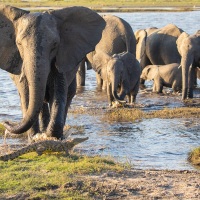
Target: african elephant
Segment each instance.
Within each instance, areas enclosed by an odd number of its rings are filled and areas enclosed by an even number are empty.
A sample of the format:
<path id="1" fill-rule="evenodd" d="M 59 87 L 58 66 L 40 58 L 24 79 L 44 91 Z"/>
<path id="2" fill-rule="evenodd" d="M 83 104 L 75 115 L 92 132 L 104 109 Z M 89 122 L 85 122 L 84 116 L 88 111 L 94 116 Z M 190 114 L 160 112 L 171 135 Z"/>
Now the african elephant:
<path id="1" fill-rule="evenodd" d="M 162 93 L 163 87 L 163 86 L 172 88 L 174 92 L 177 92 L 181 90 L 182 86 L 182 75 L 181 68 L 179 63 L 171 63 L 173 64 L 161 65 L 149 65 L 144 68 L 141 75 L 141 78 L 145 80 L 152 80 L 154 81 L 153 86 L 153 92 Z"/>
<path id="2" fill-rule="evenodd" d="M 146 45 L 145 44 L 147 37 L 154 32 L 158 30 L 158 28 L 156 27 L 149 27 L 151 28 L 144 29 L 140 29 L 135 31 L 134 33 L 136 40 L 136 60 L 137 58 L 140 62 L 142 55 L 143 57 L 143 54 L 145 50 L 146 49 L 144 49 Z"/>
<path id="3" fill-rule="evenodd" d="M 61 138 L 63 133 L 63 128 L 67 111 L 67 96 L 69 87 L 75 78 L 78 67 L 78 63 L 90 52 L 94 50 L 95 46 L 100 40 L 105 23 L 103 19 L 96 13 L 88 8 L 80 7 L 71 7 L 58 10 L 52 10 L 42 13 L 34 13 L 10 6 L 0 6 L 0 34 L 1 38 L 0 47 L 0 67 L 10 73 L 20 77 L 19 79 L 20 87 L 29 88 L 25 95 L 20 91 L 22 105 L 25 102 L 27 108 L 22 109 L 23 115 L 22 121 L 17 124 L 6 122 L 4 124 L 7 130 L 12 133 L 19 134 L 24 132 L 31 128 L 31 127 L 37 119 L 43 105 L 45 98 L 48 97 L 48 91 L 53 91 L 50 95 L 49 101 L 50 103 L 50 120 L 47 129 L 48 135 Z M 48 80 L 52 80 L 53 84 L 53 89 L 48 90 L 49 85 Z M 48 76 L 54 77 L 52 79 Z"/>
<path id="4" fill-rule="evenodd" d="M 183 30 L 179 28 L 173 24 L 169 24 L 159 29 L 151 34 L 147 37 L 144 39 L 146 40 L 141 43 L 143 47 L 139 48 L 138 46 L 138 48 L 143 50 L 143 52 L 141 52 L 141 57 L 140 64 L 142 69 L 148 65 L 164 65 L 172 63 L 180 63 L 181 61 L 181 57 L 179 53 L 177 48 L 176 41 L 183 31 Z M 144 84 L 144 80 L 141 80 L 141 83 Z"/>
<path id="5" fill-rule="evenodd" d="M 114 56 L 109 56 L 106 54 L 102 52 L 102 57 L 98 54 L 98 56 L 94 55 L 93 60 L 94 62 L 94 66 L 98 69 L 98 65 L 102 63 L 102 58 L 106 64 L 106 67 L 99 69 L 100 71 L 101 69 L 101 77 L 106 81 L 107 85 L 107 92 L 109 104 L 109 106 L 113 106 L 114 101 L 119 99 L 119 102 L 124 103 L 123 100 L 127 94 L 128 98 L 128 102 L 131 104 L 135 102 L 137 93 L 138 93 L 139 87 L 139 83 L 141 71 L 141 68 L 138 61 L 132 53 L 126 52 L 112 55 Z M 120 90 L 120 94 L 118 96 L 118 90 Z"/>
<path id="6" fill-rule="evenodd" d="M 133 35 L 133 31 L 129 23 L 128 23 L 124 20 L 116 16 L 112 15 L 104 15 L 102 16 L 106 23 L 106 25 L 103 31 L 101 40 L 100 41 L 96 46 L 94 51 L 88 54 L 86 58 L 80 63 L 79 68 L 77 79 L 77 86 L 84 85 L 85 75 L 85 65 L 86 63 L 88 69 L 89 69 L 93 68 L 97 73 L 97 85 L 100 89 L 102 87 L 103 81 L 100 75 L 95 68 L 93 64 L 93 59 L 94 55 L 98 56 L 98 55 L 102 56 L 101 51 L 109 56 L 127 51 L 134 54 L 135 56 L 136 48 L 136 41 L 134 36 Z M 106 66 L 106 64 L 102 59 L 102 62 L 101 67 Z"/>
<path id="7" fill-rule="evenodd" d="M 109 88 L 114 86 L 115 82 L 115 79 L 121 79 L 123 84 L 125 82 L 124 78 L 128 76 L 123 74 L 126 74 L 129 66 L 123 64 L 121 60 L 121 56 L 114 56 L 114 54 L 119 54 L 125 52 L 132 54 L 135 58 L 136 44 L 135 37 L 134 37 L 132 28 L 126 21 L 118 17 L 111 15 L 104 15 L 103 18 L 106 23 L 105 29 L 103 30 L 102 37 L 99 43 L 96 45 L 95 50 L 87 54 L 86 58 L 81 64 L 84 66 L 87 62 L 87 66 L 91 66 L 98 75 L 97 76 L 99 81 L 98 82 L 100 88 L 102 81 L 108 86 L 107 91 L 108 96 L 110 96 Z M 111 63 L 119 65 L 121 62 L 121 67 L 117 67 L 117 70 L 113 71 L 112 77 L 112 82 L 106 84 L 108 72 L 108 64 L 111 65 Z M 112 95 L 112 99 L 111 97 L 107 98 L 113 100 L 114 97 L 118 101 L 123 101 L 122 96 L 118 96 L 116 93 Z M 120 92 L 124 93 L 123 94 L 127 93 L 128 89 L 131 86 L 125 85 L 121 87 L 125 90 Z M 136 61 L 133 62 L 137 65 Z M 130 60 L 135 59 L 134 57 Z M 134 77 L 137 79 L 137 76 Z M 121 74 L 116 74 L 119 73 Z"/>
<path id="8" fill-rule="evenodd" d="M 197 74 L 195 72 L 195 68 L 196 68 L 200 67 L 200 31 L 197 31 L 196 33 L 192 35 L 188 35 L 187 33 L 182 33 L 179 37 L 177 41 L 177 47 L 179 52 L 181 56 L 182 76 L 183 80 L 182 91 L 182 98 L 183 100 L 187 98 L 193 98 L 193 84 L 195 80 L 196 76 L 196 74 L 198 78 L 199 74 L 198 69 L 196 70 Z"/>

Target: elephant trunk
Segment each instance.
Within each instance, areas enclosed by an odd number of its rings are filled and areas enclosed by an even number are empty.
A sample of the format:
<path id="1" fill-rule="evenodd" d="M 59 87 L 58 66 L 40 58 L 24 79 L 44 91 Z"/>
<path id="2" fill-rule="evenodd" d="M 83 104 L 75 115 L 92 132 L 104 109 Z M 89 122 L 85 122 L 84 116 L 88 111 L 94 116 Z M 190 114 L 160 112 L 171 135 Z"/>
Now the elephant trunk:
<path id="1" fill-rule="evenodd" d="M 112 83 L 112 93 L 115 100 L 122 104 L 126 103 L 125 99 L 124 101 L 120 96 L 119 97 L 117 93 L 119 85 L 121 85 L 120 82 L 120 77 L 118 76 L 114 76 L 113 74 Z"/>
<path id="2" fill-rule="evenodd" d="M 29 88 L 29 102 L 27 110 L 22 120 L 22 121 L 15 125 L 11 124 L 8 122 L 4 122 L 4 125 L 7 130 L 12 133 L 16 134 L 20 134 L 28 130 L 33 124 L 37 118 L 39 114 L 42 107 L 45 95 L 46 85 L 48 76 L 50 69 L 49 64 L 47 59 L 44 61 L 42 58 L 41 61 L 43 63 L 38 63 L 40 62 L 33 57 L 28 59 L 28 62 L 24 62 L 24 72 L 26 76 L 28 82 Z"/>
<path id="3" fill-rule="evenodd" d="M 192 56 L 189 56 L 189 54 L 186 56 L 182 56 L 181 67 L 182 65 L 182 98 L 184 101 L 187 97 L 192 98 L 193 96 L 193 91 L 191 77 L 191 71 L 193 60 Z"/>

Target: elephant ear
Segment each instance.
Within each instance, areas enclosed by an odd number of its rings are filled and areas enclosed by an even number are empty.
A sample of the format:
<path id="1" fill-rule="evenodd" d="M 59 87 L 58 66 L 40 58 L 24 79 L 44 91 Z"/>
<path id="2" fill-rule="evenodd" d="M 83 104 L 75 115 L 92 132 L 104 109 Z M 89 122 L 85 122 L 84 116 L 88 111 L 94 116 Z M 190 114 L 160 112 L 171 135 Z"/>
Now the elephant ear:
<path id="1" fill-rule="evenodd" d="M 136 39 L 136 57 L 139 61 L 145 53 L 146 42 L 147 36 L 147 32 L 145 30 L 141 29 L 136 31 L 135 30 L 135 34 L 134 32 Z"/>
<path id="2" fill-rule="evenodd" d="M 93 56 L 93 61 L 92 66 L 94 70 L 95 71 L 100 74 L 101 74 L 101 70 L 102 68 L 106 68 L 107 65 L 111 58 L 109 55 L 101 51 L 97 51 L 99 52 L 97 53 Z"/>
<path id="3" fill-rule="evenodd" d="M 60 43 L 58 51 L 56 58 L 56 66 L 60 72 L 66 72 L 72 70 L 86 55 L 88 53 L 94 50 L 96 45 L 100 41 L 102 34 L 102 32 L 105 26 L 105 22 L 102 17 L 93 11 L 88 8 L 82 7 L 70 7 L 59 10 L 51 11 L 49 13 L 55 16 L 58 22 L 58 27 L 60 34 Z"/>
<path id="4" fill-rule="evenodd" d="M 182 55 L 181 48 L 182 43 L 183 45 L 183 40 L 188 37 L 190 37 L 188 36 L 190 35 L 185 32 L 181 33 L 181 34 L 176 41 L 178 51 L 180 55 Z"/>
<path id="5" fill-rule="evenodd" d="M 15 21 L 23 15 L 29 12 L 14 7 L 8 6 L 0 6 L 0 59 L 0 68 L 14 74 L 19 74 L 21 70 L 21 58 L 17 47 L 15 41 L 16 38 L 15 33 L 14 25 Z"/>

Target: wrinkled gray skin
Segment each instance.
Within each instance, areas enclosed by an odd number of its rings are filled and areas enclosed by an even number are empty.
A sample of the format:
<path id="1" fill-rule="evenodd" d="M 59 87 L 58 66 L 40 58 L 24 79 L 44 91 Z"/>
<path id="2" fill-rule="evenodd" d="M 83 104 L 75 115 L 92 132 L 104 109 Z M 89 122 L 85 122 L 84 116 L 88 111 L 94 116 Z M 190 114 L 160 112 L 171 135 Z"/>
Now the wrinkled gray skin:
<path id="1" fill-rule="evenodd" d="M 181 56 L 182 76 L 183 80 L 182 91 L 182 98 L 183 100 L 187 98 L 193 98 L 193 86 L 197 75 L 198 78 L 199 76 L 199 72 L 197 68 L 198 67 L 200 66 L 200 31 L 197 31 L 196 33 L 192 35 L 188 35 L 187 33 L 182 33 L 179 37 L 176 43 L 177 43 L 177 47 L 179 52 Z M 197 69 L 196 72 L 198 73 L 195 73 L 195 68 Z"/>
<path id="2" fill-rule="evenodd" d="M 7 130 L 12 133 L 19 134 L 24 132 L 31 128 L 33 124 L 37 121 L 39 113 L 43 116 L 43 112 L 47 107 L 46 103 L 43 104 L 44 100 L 49 104 L 50 111 L 49 122 L 47 128 L 47 132 L 49 136 L 54 136 L 61 139 L 63 132 L 63 128 L 67 113 L 67 108 L 70 103 L 69 93 L 73 95 L 73 90 L 69 87 L 74 85 L 74 81 L 78 69 L 77 65 L 90 51 L 94 50 L 95 45 L 99 42 L 105 22 L 99 15 L 87 8 L 81 7 L 72 7 L 59 10 L 53 10 L 43 13 L 33 13 L 9 6 L 1 6 L 0 9 L 0 62 L 0 67 L 5 70 L 14 75 L 18 80 L 16 85 L 19 92 L 22 106 L 23 117 L 22 121 L 14 125 L 8 122 L 3 123 Z"/>
<path id="3" fill-rule="evenodd" d="M 140 61 L 145 51 L 145 49 L 144 49 L 146 45 L 145 44 L 147 37 L 154 32 L 158 30 L 158 28 L 156 27 L 149 27 L 151 28 L 144 29 L 140 29 L 135 31 L 134 33 L 136 40 L 136 59 Z"/>
<path id="4" fill-rule="evenodd" d="M 141 71 L 141 68 L 138 61 L 137 60 L 134 55 L 128 52 L 124 52 L 119 54 L 115 54 L 111 57 L 109 56 L 103 58 L 108 60 L 107 61 L 107 65 L 105 73 L 106 73 L 107 92 L 109 104 L 109 106 L 113 106 L 115 100 L 119 98 L 119 99 L 123 100 L 127 94 L 129 104 L 133 104 L 135 102 L 137 93 L 138 93 L 139 87 L 139 83 Z M 118 90 L 121 91 L 119 95 L 117 94 Z M 96 62 L 98 62 L 97 59 Z M 122 102 L 124 101 L 119 101 Z"/>
<path id="5" fill-rule="evenodd" d="M 145 80 L 152 80 L 154 81 L 153 86 L 153 92 L 162 93 L 163 87 L 163 86 L 172 88 L 174 92 L 176 92 L 181 91 L 182 85 L 182 70 L 179 63 L 171 63 L 173 64 L 163 65 L 149 65 L 144 68 L 141 75 L 141 78 Z"/>
<path id="6" fill-rule="evenodd" d="M 82 68 L 84 68 L 86 63 L 88 67 L 92 67 L 96 72 L 97 73 L 98 87 L 102 87 L 102 79 L 104 83 L 104 87 L 105 89 L 105 84 L 108 85 L 106 82 L 107 80 L 107 70 L 108 62 L 110 66 L 113 54 L 119 54 L 123 52 L 128 52 L 134 55 L 135 56 L 136 47 L 136 43 L 135 38 L 133 35 L 133 31 L 131 27 L 127 22 L 120 18 L 112 15 L 106 15 L 102 17 L 106 22 L 106 26 L 104 30 L 103 29 L 102 37 L 100 41 L 96 46 L 94 51 L 88 54 L 87 53 L 87 58 L 81 63 L 80 64 Z M 113 81 L 109 87 L 113 88 L 114 82 L 116 77 L 119 77 L 116 79 L 121 79 L 123 84 L 125 76 L 123 73 L 126 73 L 127 69 L 126 65 L 122 64 L 122 66 L 120 70 L 115 70 L 112 75 L 113 77 L 112 81 Z M 119 101 L 124 100 L 120 97 L 115 93 L 117 91 L 112 91 L 115 100 Z M 124 90 L 128 90 L 127 86 L 123 86 Z M 118 57 L 115 57 L 115 61 L 117 61 Z M 127 93 L 124 91 L 122 91 L 122 93 Z M 119 63 L 121 62 L 119 59 Z"/>

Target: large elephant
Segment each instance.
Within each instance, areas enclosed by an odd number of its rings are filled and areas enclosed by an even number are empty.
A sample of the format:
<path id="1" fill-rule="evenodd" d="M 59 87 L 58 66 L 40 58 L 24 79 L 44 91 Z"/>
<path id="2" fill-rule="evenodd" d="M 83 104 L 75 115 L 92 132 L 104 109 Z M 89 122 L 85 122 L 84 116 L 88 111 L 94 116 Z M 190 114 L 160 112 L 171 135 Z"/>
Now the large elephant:
<path id="1" fill-rule="evenodd" d="M 85 63 L 90 67 L 90 66 L 96 71 L 98 79 L 97 78 L 98 82 L 97 81 L 98 86 L 101 86 L 102 81 L 102 79 L 105 84 L 107 80 L 107 67 L 109 62 L 113 60 L 113 55 L 115 54 L 119 54 L 123 52 L 127 52 L 131 54 L 135 57 L 136 47 L 136 42 L 135 38 L 133 34 L 133 31 L 129 23 L 122 19 L 113 15 L 106 15 L 102 16 L 106 23 L 106 25 L 103 31 L 101 40 L 100 41 L 96 46 L 94 51 L 88 54 L 87 55 L 86 59 L 81 62 L 80 64 L 83 69 L 84 69 Z M 119 78 L 120 80 L 120 77 L 123 83 L 124 81 L 124 77 L 123 73 L 126 73 L 127 69 L 128 66 L 122 64 L 122 69 L 123 69 Z M 118 100 L 123 100 L 117 95 L 114 96 Z M 119 74 L 116 74 L 117 70 L 113 76 L 114 78 L 119 76 Z M 115 60 L 119 59 L 119 57 L 115 57 Z M 112 82 L 112 85 L 114 85 L 114 82 Z"/>
<path id="2" fill-rule="evenodd" d="M 182 91 L 182 99 L 191 98 L 193 98 L 193 86 L 197 75 L 197 77 L 199 77 L 199 73 L 198 68 L 200 65 L 200 31 L 197 31 L 196 33 L 192 35 L 188 35 L 187 33 L 182 33 L 179 37 L 177 41 L 177 44 L 178 50 L 181 56 L 182 78 L 183 80 Z M 196 69 L 196 74 L 195 71 L 195 67 Z"/>
<path id="3" fill-rule="evenodd" d="M 3 123 L 9 132 L 19 134 L 28 131 L 37 119 L 43 105 L 44 100 L 48 95 L 48 91 L 53 91 L 50 95 L 50 121 L 47 128 L 49 136 L 54 136 L 58 138 L 62 137 L 66 114 L 67 98 L 68 90 L 75 77 L 78 67 L 78 63 L 90 52 L 94 50 L 95 46 L 100 40 L 105 23 L 103 19 L 96 13 L 88 8 L 80 7 L 73 7 L 56 10 L 52 10 L 42 13 L 31 13 L 28 11 L 9 6 L 0 6 L 0 58 L 0 67 L 10 73 L 20 77 L 19 80 L 20 85 L 16 87 L 28 88 L 24 93 L 19 92 L 21 96 L 21 102 L 25 105 L 23 109 L 23 118 L 21 122 L 14 124 L 7 122 Z M 47 82 L 51 80 L 53 89 L 48 88 L 51 84 Z M 53 78 L 50 78 L 51 74 Z"/>

